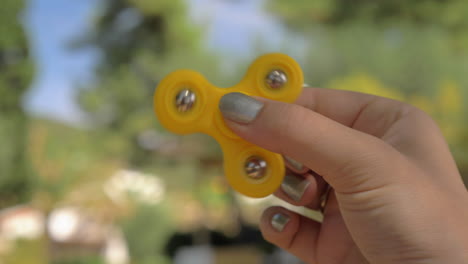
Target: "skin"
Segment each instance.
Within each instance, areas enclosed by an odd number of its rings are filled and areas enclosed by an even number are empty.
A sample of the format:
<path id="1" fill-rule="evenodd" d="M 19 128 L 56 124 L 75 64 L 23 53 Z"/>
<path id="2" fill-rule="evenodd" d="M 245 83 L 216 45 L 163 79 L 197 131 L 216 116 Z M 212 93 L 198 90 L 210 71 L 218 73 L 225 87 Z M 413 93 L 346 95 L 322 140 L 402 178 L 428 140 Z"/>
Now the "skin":
<path id="1" fill-rule="evenodd" d="M 468 263 L 468 194 L 449 149 L 439 129 L 433 120 L 421 110 L 401 102 L 370 95 L 344 91 L 313 88 L 306 88 L 295 104 L 290 104 L 257 98 L 265 104 L 255 120 L 246 125 L 226 120 L 233 131 L 246 140 L 272 151 L 288 156 L 302 163 L 324 177 L 309 175 L 304 179 L 311 182 L 300 201 L 294 201 L 280 190 L 275 195 L 292 204 L 317 209 L 325 180 L 332 188 L 324 213 L 324 221 L 320 223 L 279 207 L 273 207 L 266 210 L 262 217 L 260 227 L 265 239 L 295 255 L 307 263 L 336 264 L 374 263 L 378 264 L 403 263 Z M 271 217 L 278 212 L 288 215 L 291 219 L 280 233 L 271 226 Z"/>

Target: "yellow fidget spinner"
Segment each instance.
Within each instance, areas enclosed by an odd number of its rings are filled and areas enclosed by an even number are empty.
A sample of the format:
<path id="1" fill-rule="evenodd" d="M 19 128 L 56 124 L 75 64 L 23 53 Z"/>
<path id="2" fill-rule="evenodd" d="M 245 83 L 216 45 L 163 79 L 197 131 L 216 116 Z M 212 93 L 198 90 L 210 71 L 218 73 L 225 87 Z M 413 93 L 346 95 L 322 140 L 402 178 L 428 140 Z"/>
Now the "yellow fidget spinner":
<path id="1" fill-rule="evenodd" d="M 200 132 L 210 135 L 219 143 L 223 151 L 224 159 L 224 172 L 230 185 L 237 191 L 247 196 L 254 197 L 263 197 L 271 194 L 279 188 L 285 174 L 285 163 L 281 155 L 266 150 L 244 140 L 231 131 L 225 124 L 221 113 L 218 107 L 219 101 L 223 95 L 233 92 L 239 92 L 251 96 L 257 96 L 284 102 L 294 102 L 301 92 L 303 84 L 303 76 L 302 71 L 298 63 L 288 56 L 283 54 L 274 53 L 264 55 L 256 59 L 249 68 L 243 80 L 235 86 L 228 88 L 220 88 L 211 84 L 199 73 L 188 70 L 178 70 L 168 75 L 159 83 L 154 96 L 154 110 L 161 124 L 167 129 L 178 134 L 186 134 Z"/>

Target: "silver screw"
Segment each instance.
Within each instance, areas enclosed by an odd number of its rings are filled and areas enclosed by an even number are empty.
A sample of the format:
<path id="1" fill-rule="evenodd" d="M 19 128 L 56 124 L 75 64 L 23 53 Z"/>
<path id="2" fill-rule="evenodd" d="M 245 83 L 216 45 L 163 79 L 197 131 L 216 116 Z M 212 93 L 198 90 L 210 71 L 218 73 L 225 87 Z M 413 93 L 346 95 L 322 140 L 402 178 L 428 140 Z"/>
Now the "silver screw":
<path id="1" fill-rule="evenodd" d="M 181 112 L 186 112 L 190 110 L 193 106 L 194 105 L 196 100 L 196 96 L 195 93 L 188 89 L 183 89 L 176 95 L 175 102 L 178 111 Z"/>
<path id="2" fill-rule="evenodd" d="M 271 88 L 274 89 L 278 89 L 284 86 L 284 85 L 287 81 L 287 77 L 285 73 L 281 70 L 273 70 L 267 75 L 265 80 L 267 85 Z"/>
<path id="3" fill-rule="evenodd" d="M 261 179 L 265 174 L 267 167 L 267 163 L 263 159 L 256 157 L 251 157 L 246 161 L 245 166 L 245 172 L 247 176 L 253 179 Z"/>

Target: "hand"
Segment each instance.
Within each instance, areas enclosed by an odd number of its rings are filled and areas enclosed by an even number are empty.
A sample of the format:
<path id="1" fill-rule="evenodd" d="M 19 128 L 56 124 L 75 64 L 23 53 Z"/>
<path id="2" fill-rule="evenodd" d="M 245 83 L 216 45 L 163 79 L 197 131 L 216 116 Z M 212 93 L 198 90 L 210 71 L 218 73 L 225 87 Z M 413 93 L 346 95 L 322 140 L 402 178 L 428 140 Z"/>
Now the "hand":
<path id="1" fill-rule="evenodd" d="M 290 104 L 252 97 L 237 93 L 225 95 L 220 102 L 220 108 L 229 127 L 245 140 L 298 161 L 322 176 L 299 177 L 287 175 L 282 189 L 275 194 L 291 204 L 317 209 L 319 197 L 323 191 L 323 181 L 329 183 L 332 188 L 324 213 L 322 224 L 280 207 L 269 208 L 263 214 L 260 226 L 265 239 L 290 252 L 308 263 L 335 264 L 374 263 L 378 264 L 395 263 L 468 263 L 468 194 L 446 143 L 434 121 L 421 110 L 400 102 L 375 96 L 345 91 L 306 88 L 295 104 Z"/>

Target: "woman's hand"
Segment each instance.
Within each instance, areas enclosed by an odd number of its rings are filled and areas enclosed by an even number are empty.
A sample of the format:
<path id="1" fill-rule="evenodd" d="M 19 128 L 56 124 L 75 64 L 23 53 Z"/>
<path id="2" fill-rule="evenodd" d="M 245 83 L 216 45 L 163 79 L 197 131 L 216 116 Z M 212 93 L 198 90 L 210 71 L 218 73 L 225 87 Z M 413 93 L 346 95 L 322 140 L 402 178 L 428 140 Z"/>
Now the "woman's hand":
<path id="1" fill-rule="evenodd" d="M 333 264 L 376 263 L 468 263 L 468 194 L 447 145 L 437 126 L 429 116 L 416 108 L 400 102 L 375 96 L 351 92 L 311 88 L 306 88 L 295 104 L 291 104 L 250 97 L 237 93 L 227 94 L 221 99 L 220 108 L 229 127 L 244 139 L 271 151 L 287 156 L 303 164 L 323 177 L 310 175 L 306 177 L 288 175 L 276 195 L 292 204 L 318 209 L 319 198 L 324 191 L 324 180 L 332 186 L 322 224 L 280 207 L 269 208 L 264 212 L 261 222 L 261 229 L 265 239 L 285 249 L 308 263 Z"/>

